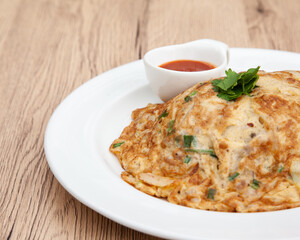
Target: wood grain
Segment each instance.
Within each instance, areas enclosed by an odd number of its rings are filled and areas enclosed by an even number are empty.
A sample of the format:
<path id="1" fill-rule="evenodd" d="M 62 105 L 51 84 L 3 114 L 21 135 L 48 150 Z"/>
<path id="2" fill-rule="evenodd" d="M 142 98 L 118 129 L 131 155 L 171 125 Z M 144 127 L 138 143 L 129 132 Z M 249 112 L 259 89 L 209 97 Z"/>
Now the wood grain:
<path id="1" fill-rule="evenodd" d="M 296 0 L 199 0 L 148 0 L 108 0 L 0 0 L 0 7 L 0 146 L 0 239 L 158 239 L 124 227 L 104 217 L 83 205 L 66 192 L 53 176 L 47 164 L 43 149 L 43 137 L 48 120 L 58 104 L 77 87 L 91 78 L 119 65 L 142 58 L 145 52 L 155 47 L 203 38 L 211 38 L 223 41 L 234 47 L 252 47 L 276 49 L 300 52 L 300 20 L 298 16 L 300 11 L 300 1 Z"/>

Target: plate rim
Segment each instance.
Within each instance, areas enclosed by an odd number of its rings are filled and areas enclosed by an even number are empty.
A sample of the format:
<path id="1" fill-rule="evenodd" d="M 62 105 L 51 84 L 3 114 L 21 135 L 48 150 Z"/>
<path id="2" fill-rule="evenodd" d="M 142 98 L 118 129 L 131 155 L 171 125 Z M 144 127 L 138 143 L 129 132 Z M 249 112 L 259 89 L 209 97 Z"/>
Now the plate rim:
<path id="1" fill-rule="evenodd" d="M 101 74 L 89 80 L 72 91 L 56 108 L 51 116 L 49 120 L 45 131 L 44 142 L 44 149 L 47 161 L 50 168 L 53 174 L 60 184 L 74 197 L 87 206 L 91 208 L 102 215 L 118 223 L 141 232 L 160 237 L 167 238 L 181 239 L 185 237 L 177 233 L 173 234 L 167 231 L 158 231 L 157 229 L 153 229 L 149 226 L 138 225 L 137 226 L 135 222 L 131 222 L 125 219 L 110 213 L 104 209 L 99 208 L 92 205 L 75 192 L 73 190 L 69 183 L 66 183 L 64 177 L 57 173 L 55 163 L 53 160 L 51 151 L 49 147 L 49 134 L 53 127 L 55 123 L 58 112 L 62 110 L 66 102 L 72 100 L 72 96 L 76 93 L 82 91 L 83 88 L 87 88 L 91 85 L 95 83 L 100 78 L 104 78 L 112 74 L 116 71 L 133 66 L 137 64 L 141 64 L 142 60 L 137 60 L 112 69 Z M 232 48 L 229 50 L 238 51 L 254 51 L 275 52 L 283 54 L 292 54 L 300 58 L 300 54 L 295 52 L 258 48 Z M 211 239 L 218 239 L 216 238 L 208 238 Z M 256 213 L 249 213 L 252 214 L 258 214 Z M 283 211 L 289 211 L 288 209 Z M 224 214 L 230 214 L 229 212 Z M 265 214 L 264 212 L 259 214 Z M 221 239 L 227 239 L 226 237 Z"/>

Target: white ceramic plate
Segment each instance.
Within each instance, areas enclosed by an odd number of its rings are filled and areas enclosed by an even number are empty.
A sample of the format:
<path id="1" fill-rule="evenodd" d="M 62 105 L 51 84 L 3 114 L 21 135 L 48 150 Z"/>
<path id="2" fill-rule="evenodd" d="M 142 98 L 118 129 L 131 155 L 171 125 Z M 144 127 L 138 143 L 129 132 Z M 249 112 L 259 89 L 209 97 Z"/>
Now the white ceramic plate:
<path id="1" fill-rule="evenodd" d="M 45 136 L 45 151 L 50 168 L 55 176 L 65 189 L 81 202 L 103 215 L 117 222 L 133 229 L 164 238 L 177 239 L 300 239 L 300 208 L 273 212 L 243 214 L 239 213 L 226 213 L 198 210 L 175 205 L 143 193 L 124 182 L 120 177 L 122 170 L 118 161 L 108 150 L 109 146 L 120 134 L 124 127 L 130 123 L 132 110 L 145 106 L 149 103 L 157 103 L 161 101 L 152 92 L 145 78 L 144 67 L 141 60 L 118 67 L 98 76 L 84 84 L 72 93 L 57 107 L 48 124 Z M 282 70 L 300 70 L 300 54 L 288 52 L 270 50 L 234 48 L 231 52 L 229 67 L 236 71 L 240 71 L 260 65 L 262 69 L 267 71 Z"/>

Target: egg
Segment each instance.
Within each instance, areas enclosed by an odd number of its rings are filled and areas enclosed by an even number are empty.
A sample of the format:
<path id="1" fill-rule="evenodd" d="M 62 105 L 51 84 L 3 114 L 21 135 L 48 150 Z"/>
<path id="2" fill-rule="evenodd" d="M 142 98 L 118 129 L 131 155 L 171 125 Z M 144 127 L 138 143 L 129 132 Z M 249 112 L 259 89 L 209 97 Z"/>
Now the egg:
<path id="1" fill-rule="evenodd" d="M 164 104 L 150 104 L 144 108 L 133 111 L 131 124 L 124 129 L 120 137 L 114 141 L 110 147 L 110 151 L 116 155 L 124 170 L 121 176 L 123 180 L 147 194 L 166 199 L 172 203 L 198 209 L 228 212 L 250 212 L 271 211 L 296 207 L 300 205 L 300 71 L 283 71 L 271 73 L 260 72 L 257 86 L 250 95 L 244 95 L 233 101 L 227 101 L 218 97 L 210 81 L 195 85 Z"/>

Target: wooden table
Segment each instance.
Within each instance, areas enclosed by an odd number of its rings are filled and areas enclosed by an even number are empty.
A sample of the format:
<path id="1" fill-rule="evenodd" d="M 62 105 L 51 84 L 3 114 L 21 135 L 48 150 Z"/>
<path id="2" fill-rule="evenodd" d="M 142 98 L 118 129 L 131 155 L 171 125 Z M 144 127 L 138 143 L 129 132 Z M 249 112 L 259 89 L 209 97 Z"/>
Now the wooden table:
<path id="1" fill-rule="evenodd" d="M 223 41 L 233 47 L 251 47 L 276 49 L 300 52 L 300 1 L 296 0 L 180 0 L 109 0 L 0 0 L 0 122 L 1 126 L 0 131 L 0 239 L 156 239 L 156 238 L 134 231 L 109 220 L 80 203 L 67 192 L 63 188 L 54 177 L 47 164 L 43 148 L 44 132 L 50 116 L 59 103 L 78 86 L 107 70 L 140 58 L 150 49 L 165 45 L 185 42 L 202 38 L 211 38 Z"/>

